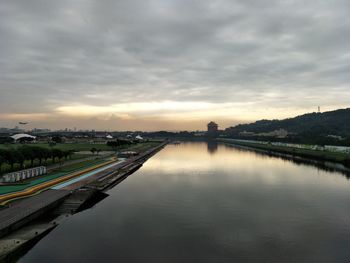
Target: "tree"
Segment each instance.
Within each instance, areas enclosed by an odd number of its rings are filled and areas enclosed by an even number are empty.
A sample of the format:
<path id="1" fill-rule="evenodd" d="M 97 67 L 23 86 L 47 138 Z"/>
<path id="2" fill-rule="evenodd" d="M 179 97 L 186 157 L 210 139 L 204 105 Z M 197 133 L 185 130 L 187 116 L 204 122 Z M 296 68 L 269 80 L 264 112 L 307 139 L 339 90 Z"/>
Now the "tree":
<path id="1" fill-rule="evenodd" d="M 6 162 L 5 158 L 5 155 L 4 150 L 0 149 L 0 173 L 1 175 L 1 171 L 2 165 Z"/>
<path id="2" fill-rule="evenodd" d="M 2 166 L 5 161 L 4 157 L 2 156 L 0 156 L 0 173 L 1 175 L 1 170 Z"/>
<path id="3" fill-rule="evenodd" d="M 97 150 L 97 149 L 93 147 L 93 148 L 90 149 L 90 151 L 92 152 L 93 156 Z"/>
<path id="4" fill-rule="evenodd" d="M 58 136 L 54 136 L 50 139 L 54 142 L 57 143 L 62 143 L 63 139 L 62 141 L 62 137 Z"/>
<path id="5" fill-rule="evenodd" d="M 68 150 L 68 155 L 70 160 L 71 159 L 73 154 L 74 154 L 75 151 L 73 150 Z"/>
<path id="6" fill-rule="evenodd" d="M 6 162 L 7 163 L 11 166 L 11 170 L 13 170 L 14 166 L 14 165 L 16 162 L 16 157 L 15 152 L 12 148 L 11 150 L 4 150 L 3 155 L 4 153 L 4 158 Z"/>
<path id="7" fill-rule="evenodd" d="M 40 160 L 39 161 L 39 165 L 43 164 L 42 163 L 43 158 L 44 160 L 45 154 L 46 153 L 44 153 L 46 149 L 46 148 L 39 147 L 35 146 L 36 147 L 32 147 L 32 149 L 36 157 L 36 159 Z"/>
<path id="8" fill-rule="evenodd" d="M 64 152 L 63 150 L 63 155 L 66 160 L 69 158 L 71 158 L 71 157 L 74 152 L 73 150 L 65 150 Z"/>
<path id="9" fill-rule="evenodd" d="M 34 161 L 37 157 L 37 155 L 35 151 L 34 152 L 33 147 L 23 146 L 22 147 L 18 149 L 19 153 L 22 155 L 21 159 L 22 161 L 22 157 L 25 160 L 30 160 L 31 162 L 31 167 L 33 167 Z"/>
<path id="10" fill-rule="evenodd" d="M 64 156 L 62 151 L 59 149 L 53 149 L 52 152 L 52 157 L 51 155 L 52 159 L 53 163 L 54 163 L 56 158 L 58 158 L 59 161 L 63 156 Z"/>
<path id="11" fill-rule="evenodd" d="M 118 147 L 118 142 L 116 141 L 108 141 L 107 144 L 107 146 L 112 147 L 114 149 Z"/>
<path id="12" fill-rule="evenodd" d="M 24 167 L 24 163 L 26 159 L 22 152 L 19 150 L 15 149 L 14 151 L 13 149 L 14 159 L 15 161 L 14 162 L 19 164 L 20 165 L 20 169 L 23 169 Z M 13 170 L 13 165 L 11 167 Z"/>
<path id="13" fill-rule="evenodd" d="M 47 160 L 52 157 L 52 151 L 51 149 L 43 148 L 42 149 L 43 158 L 45 161 L 46 164 L 47 162 Z"/>

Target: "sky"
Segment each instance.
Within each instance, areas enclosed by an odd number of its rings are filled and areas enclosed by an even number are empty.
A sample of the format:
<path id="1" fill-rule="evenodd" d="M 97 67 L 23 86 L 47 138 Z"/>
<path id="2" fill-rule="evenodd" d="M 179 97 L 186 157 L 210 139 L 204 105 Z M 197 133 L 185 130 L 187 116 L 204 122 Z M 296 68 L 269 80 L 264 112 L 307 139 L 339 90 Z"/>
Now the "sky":
<path id="1" fill-rule="evenodd" d="M 223 128 L 260 119 L 279 119 L 315 111 L 319 105 L 323 111 L 349 107 L 350 97 L 350 0 L 210 0 L 62 0 L 58 1 L 40 0 L 1 0 L 0 5 L 0 127 L 14 127 L 20 120 L 29 122 L 27 128 L 69 128 L 105 130 L 204 130 L 207 122 L 214 120 Z"/>

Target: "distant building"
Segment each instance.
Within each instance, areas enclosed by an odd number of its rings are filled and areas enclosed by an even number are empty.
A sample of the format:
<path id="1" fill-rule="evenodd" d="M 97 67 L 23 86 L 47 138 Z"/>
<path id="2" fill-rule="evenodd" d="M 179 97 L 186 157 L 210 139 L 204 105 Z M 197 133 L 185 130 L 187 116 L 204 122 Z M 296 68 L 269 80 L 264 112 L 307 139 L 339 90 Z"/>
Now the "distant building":
<path id="1" fill-rule="evenodd" d="M 218 131 L 218 124 L 214 123 L 216 122 L 211 121 L 211 122 L 207 124 L 207 128 L 208 134 L 216 134 Z"/>
<path id="2" fill-rule="evenodd" d="M 143 141 L 144 140 L 142 136 L 138 135 L 134 138 L 139 141 Z"/>
<path id="3" fill-rule="evenodd" d="M 32 141 L 36 139 L 36 136 L 32 136 L 27 134 L 16 134 L 12 136 L 10 136 L 15 142 L 22 141 Z"/>

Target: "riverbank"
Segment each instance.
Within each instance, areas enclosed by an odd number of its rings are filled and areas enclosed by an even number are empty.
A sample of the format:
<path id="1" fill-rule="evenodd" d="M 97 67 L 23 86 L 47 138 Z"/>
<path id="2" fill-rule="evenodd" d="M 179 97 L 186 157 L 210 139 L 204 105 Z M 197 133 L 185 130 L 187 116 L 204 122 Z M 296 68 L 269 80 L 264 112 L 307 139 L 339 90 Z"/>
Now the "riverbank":
<path id="1" fill-rule="evenodd" d="M 270 144 L 266 144 L 255 142 L 239 140 L 229 139 L 223 139 L 221 138 L 216 141 L 221 142 L 228 144 L 236 145 L 241 146 L 262 150 L 269 152 L 274 152 L 283 154 L 287 154 L 301 157 L 313 159 L 321 161 L 328 161 L 342 164 L 348 168 L 350 165 L 350 155 L 346 153 L 326 151 L 318 150 L 306 149 L 291 147 L 274 145 Z"/>
<path id="2" fill-rule="evenodd" d="M 0 259 L 6 258 L 20 249 L 21 245 L 17 243 L 12 244 L 12 240 L 16 239 L 16 234 L 21 235 L 21 230 L 23 226 L 27 226 L 33 223 L 35 229 L 35 222 L 38 218 L 52 213 L 59 217 L 65 214 L 74 214 L 95 196 L 105 191 L 127 176 L 131 174 L 143 165 L 142 164 L 159 151 L 168 143 L 163 142 L 154 147 L 146 149 L 137 156 L 128 159 L 122 162 L 117 162 L 115 166 L 110 165 L 104 170 L 98 171 L 93 175 L 68 185 L 64 185 L 57 189 L 53 187 L 35 196 L 26 198 L 15 202 L 16 203 L 8 208 L 4 208 L 0 213 L 3 220 L 2 229 L 0 229 L 0 233 L 3 237 L 0 241 L 7 239 L 7 236 L 11 234 L 10 241 L 6 241 L 7 246 L 6 250 L 1 251 L 6 254 L 0 254 Z M 54 198 L 48 204 L 46 196 L 49 192 L 52 196 L 56 193 L 61 193 L 57 200 Z M 31 241 L 32 238 L 26 238 L 22 245 L 24 245 Z M 49 222 L 47 230 L 51 228 L 51 224 Z M 27 235 L 34 238 L 37 235 Z"/>

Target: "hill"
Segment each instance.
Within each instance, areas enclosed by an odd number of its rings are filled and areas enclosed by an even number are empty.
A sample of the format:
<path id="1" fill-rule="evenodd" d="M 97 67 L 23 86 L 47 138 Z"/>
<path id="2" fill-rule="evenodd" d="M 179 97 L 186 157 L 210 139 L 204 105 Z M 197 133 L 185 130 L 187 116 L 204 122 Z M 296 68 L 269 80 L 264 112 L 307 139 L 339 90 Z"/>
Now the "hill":
<path id="1" fill-rule="evenodd" d="M 226 129 L 225 132 L 226 136 L 237 138 L 262 139 L 262 137 L 269 139 L 273 139 L 281 141 L 286 141 L 302 143 L 332 144 L 341 145 L 350 145 L 350 108 L 320 113 L 310 113 L 291 118 L 280 120 L 262 120 L 249 124 L 242 124 Z"/>

